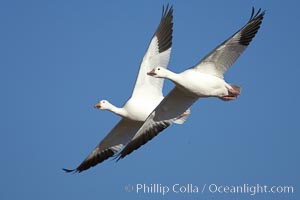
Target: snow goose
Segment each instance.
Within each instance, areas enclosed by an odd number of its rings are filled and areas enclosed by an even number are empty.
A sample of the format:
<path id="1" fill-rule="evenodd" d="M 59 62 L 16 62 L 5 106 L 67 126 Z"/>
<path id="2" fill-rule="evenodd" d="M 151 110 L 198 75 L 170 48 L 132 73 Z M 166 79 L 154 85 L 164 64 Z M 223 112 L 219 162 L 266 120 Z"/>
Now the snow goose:
<path id="1" fill-rule="evenodd" d="M 236 99 L 240 92 L 240 87 L 236 85 L 225 83 L 223 76 L 226 71 L 237 59 L 247 47 L 255 36 L 261 25 L 265 12 L 260 9 L 255 13 L 254 8 L 252 8 L 252 13 L 250 18 L 246 25 L 244 26 L 205 57 L 195 66 L 181 73 L 177 74 L 170 71 L 159 66 L 150 71 L 148 75 L 158 78 L 167 78 L 176 84 L 174 88 L 155 109 L 148 117 L 142 126 L 131 140 L 117 156 L 119 160 L 138 148 L 150 140 L 163 130 L 173 123 L 177 116 L 184 112 L 187 109 L 199 98 L 206 97 L 217 97 L 225 101 Z"/>
<path id="2" fill-rule="evenodd" d="M 168 6 L 167 6 L 165 10 L 163 6 L 161 21 L 156 31 L 142 60 L 131 98 L 126 102 L 122 108 L 116 107 L 106 100 L 102 100 L 97 103 L 95 107 L 102 110 L 108 110 L 122 117 L 120 121 L 96 147 L 86 159 L 75 169 L 70 170 L 68 169 L 62 169 L 67 172 L 81 172 L 102 162 L 112 156 L 127 144 L 141 126 L 143 122 L 153 110 L 160 103 L 163 98 L 162 89 L 164 79 L 157 79 L 147 75 L 147 72 L 152 69 L 153 66 L 159 66 L 162 68 L 166 68 L 168 64 L 170 56 L 172 43 L 173 21 L 172 23 L 173 15 L 173 8 Z M 189 114 L 189 109 L 187 109 L 184 114 L 179 115 L 175 123 L 183 123 Z"/>

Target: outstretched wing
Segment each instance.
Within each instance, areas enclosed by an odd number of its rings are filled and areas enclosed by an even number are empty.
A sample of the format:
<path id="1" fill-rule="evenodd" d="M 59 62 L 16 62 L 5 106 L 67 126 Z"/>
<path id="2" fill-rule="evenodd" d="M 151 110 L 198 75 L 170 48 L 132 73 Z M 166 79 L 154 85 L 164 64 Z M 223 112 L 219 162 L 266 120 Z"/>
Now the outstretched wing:
<path id="1" fill-rule="evenodd" d="M 252 8 L 252 13 L 250 18 L 246 25 L 244 26 L 238 31 L 211 52 L 198 63 L 194 68 L 204 73 L 210 74 L 222 78 L 227 69 L 232 65 L 248 46 L 258 31 L 262 22 L 265 12 L 260 9 L 255 13 L 254 8 Z"/>
<path id="2" fill-rule="evenodd" d="M 148 95 L 159 96 L 163 96 L 162 91 L 163 83 L 164 79 L 157 79 L 149 76 L 148 77 L 146 73 L 156 66 L 158 66 L 166 68 L 169 62 L 171 51 L 172 42 L 173 22 L 172 23 L 173 17 L 173 9 L 171 5 L 171 7 L 167 6 L 165 10 L 163 6 L 162 17 L 159 25 L 155 33 L 152 38 L 152 39 L 140 65 L 138 74 L 132 96 L 134 97 L 138 95 L 143 97 L 146 93 Z"/>
<path id="3" fill-rule="evenodd" d="M 76 169 L 63 169 L 64 171 L 69 172 L 81 172 L 90 168 L 102 162 L 112 156 L 121 149 L 130 141 L 142 124 L 142 122 L 132 121 L 133 120 L 122 119 L 110 132 L 97 146 Z"/>
<path id="4" fill-rule="evenodd" d="M 148 117 L 144 123 L 131 140 L 125 147 L 118 155 L 118 160 L 123 158 L 149 141 L 174 122 L 185 115 L 185 112 L 188 116 L 189 107 L 199 98 L 188 95 L 183 91 L 175 87 L 162 101 Z"/>

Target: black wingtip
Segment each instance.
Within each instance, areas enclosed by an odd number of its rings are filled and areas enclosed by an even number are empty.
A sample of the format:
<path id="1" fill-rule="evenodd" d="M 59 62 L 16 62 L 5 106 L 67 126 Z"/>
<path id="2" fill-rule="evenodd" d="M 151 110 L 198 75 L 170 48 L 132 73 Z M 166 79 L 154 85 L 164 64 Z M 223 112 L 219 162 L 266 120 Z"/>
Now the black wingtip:
<path id="1" fill-rule="evenodd" d="M 114 159 L 116 163 L 117 162 L 121 160 L 122 159 L 123 159 L 132 152 L 136 150 L 137 149 L 130 151 L 123 151 L 123 150 L 116 155 L 113 159 L 113 161 Z"/>
<path id="2" fill-rule="evenodd" d="M 73 170 L 69 169 L 63 168 L 61 169 L 67 173 L 76 173 L 77 171 L 77 169 L 71 169 Z"/>
<path id="3" fill-rule="evenodd" d="M 260 7 L 256 13 L 254 6 L 253 8 L 252 6 L 252 10 L 250 18 L 248 22 L 241 30 L 241 38 L 240 36 L 239 42 L 241 45 L 248 46 L 252 40 L 255 36 L 259 29 L 262 23 L 265 13 Z"/>
<path id="4" fill-rule="evenodd" d="M 157 28 L 155 34 L 158 40 L 158 43 L 159 53 L 163 52 L 171 48 L 172 44 L 173 23 L 173 6 L 169 6 L 169 4 L 167 4 L 167 7 L 163 6 L 162 11 L 162 15 L 159 26 Z"/>
<path id="5" fill-rule="evenodd" d="M 255 10 L 254 6 L 252 6 L 252 10 L 251 15 L 249 20 L 251 20 L 254 14 Z"/>
<path id="6" fill-rule="evenodd" d="M 167 16 L 169 12 L 170 13 L 172 14 L 173 12 L 173 5 L 170 6 L 169 3 L 166 5 L 166 8 L 163 4 L 162 12 L 162 16 L 161 17 L 163 18 Z"/>
<path id="7" fill-rule="evenodd" d="M 113 161 L 114 159 L 116 163 L 117 162 L 121 159 L 123 158 L 121 154 L 116 155 L 113 159 Z"/>
<path id="8" fill-rule="evenodd" d="M 250 16 L 249 21 L 251 21 L 261 18 L 263 18 L 264 14 L 265 16 L 266 10 L 261 11 L 263 10 L 261 9 L 260 7 L 256 13 L 255 10 L 254 6 L 252 6 L 252 11 Z"/>
<path id="9" fill-rule="evenodd" d="M 120 152 L 116 154 L 112 157 L 112 161 L 113 159 L 116 163 L 117 162 L 124 157 L 121 153 L 123 152 L 121 150 Z"/>

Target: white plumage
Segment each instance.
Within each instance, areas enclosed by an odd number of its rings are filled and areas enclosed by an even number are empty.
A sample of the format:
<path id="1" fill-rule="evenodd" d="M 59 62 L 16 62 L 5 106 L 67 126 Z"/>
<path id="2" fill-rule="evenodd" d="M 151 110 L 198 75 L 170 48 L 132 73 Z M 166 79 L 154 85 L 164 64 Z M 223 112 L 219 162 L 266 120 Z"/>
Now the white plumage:
<path id="1" fill-rule="evenodd" d="M 224 79 L 224 74 L 227 70 L 237 59 L 247 47 L 255 36 L 261 25 L 265 12 L 261 12 L 261 8 L 255 14 L 253 7 L 251 16 L 247 24 L 207 55 L 195 66 L 181 73 L 177 74 L 159 66 L 148 72 L 148 75 L 155 77 L 159 79 L 165 78 L 170 80 L 175 84 L 174 88 L 154 110 L 148 117 L 142 126 L 137 132 L 130 142 L 126 146 L 118 155 L 118 159 L 123 158 L 150 140 L 163 130 L 173 123 L 178 118 L 177 116 L 184 112 L 187 109 L 197 100 L 204 97 L 217 97 L 225 101 L 236 99 L 242 89 L 236 85 L 226 83 Z"/>
<path id="2" fill-rule="evenodd" d="M 155 66 L 159 66 L 162 68 L 166 68 L 170 58 L 172 44 L 173 18 L 173 8 L 167 6 L 166 10 L 163 8 L 161 21 L 156 31 L 142 60 L 132 95 L 122 108 L 116 107 L 106 100 L 100 100 L 94 107 L 104 110 L 108 110 L 122 117 L 120 121 L 96 147 L 88 157 L 75 169 L 70 170 L 68 169 L 63 169 L 67 172 L 81 172 L 102 162 L 112 156 L 126 145 L 132 139 L 134 135 L 149 115 L 161 101 L 163 98 L 162 89 L 164 80 L 147 76 L 147 72 Z M 178 119 L 174 122 L 180 124 L 184 122 L 190 112 L 187 110 L 184 115 L 178 117 Z"/>

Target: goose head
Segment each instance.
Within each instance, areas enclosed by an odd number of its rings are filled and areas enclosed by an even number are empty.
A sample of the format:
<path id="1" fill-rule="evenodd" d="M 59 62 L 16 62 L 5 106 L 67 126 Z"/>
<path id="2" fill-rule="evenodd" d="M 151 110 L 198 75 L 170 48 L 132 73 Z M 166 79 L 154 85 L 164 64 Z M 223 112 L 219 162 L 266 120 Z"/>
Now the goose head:
<path id="1" fill-rule="evenodd" d="M 112 105 L 109 101 L 105 100 L 102 100 L 98 102 L 94 107 L 98 109 L 105 110 L 111 110 L 112 109 Z"/>
<path id="2" fill-rule="evenodd" d="M 170 73 L 169 70 L 166 69 L 162 67 L 157 67 L 151 70 L 151 71 L 147 73 L 147 75 L 152 76 L 156 78 L 164 78 L 168 77 L 169 73 Z"/>

